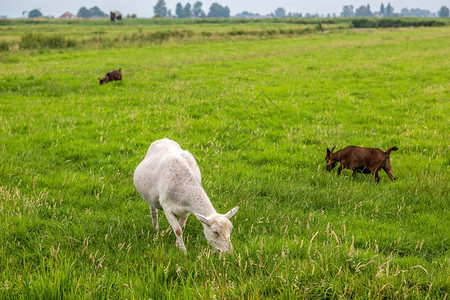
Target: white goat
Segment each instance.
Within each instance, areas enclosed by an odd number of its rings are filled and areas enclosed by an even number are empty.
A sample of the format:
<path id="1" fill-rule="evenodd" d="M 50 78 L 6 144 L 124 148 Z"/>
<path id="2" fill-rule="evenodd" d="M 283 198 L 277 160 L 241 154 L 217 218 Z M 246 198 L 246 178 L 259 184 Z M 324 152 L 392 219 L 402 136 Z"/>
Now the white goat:
<path id="1" fill-rule="evenodd" d="M 195 159 L 188 151 L 182 150 L 178 143 L 168 139 L 161 139 L 152 143 L 144 159 L 137 167 L 134 173 L 134 183 L 137 190 L 144 199 L 150 205 L 153 224 L 156 230 L 159 230 L 157 209 L 163 210 L 168 221 L 172 227 L 177 239 L 176 244 L 180 250 L 186 253 L 186 248 L 183 242 L 182 235 L 188 215 L 192 212 L 203 225 L 205 237 L 215 250 L 219 252 L 233 252 L 230 236 L 233 226 L 229 219 L 238 211 L 238 205 L 223 215 L 217 213 L 201 185 L 201 174 Z"/>

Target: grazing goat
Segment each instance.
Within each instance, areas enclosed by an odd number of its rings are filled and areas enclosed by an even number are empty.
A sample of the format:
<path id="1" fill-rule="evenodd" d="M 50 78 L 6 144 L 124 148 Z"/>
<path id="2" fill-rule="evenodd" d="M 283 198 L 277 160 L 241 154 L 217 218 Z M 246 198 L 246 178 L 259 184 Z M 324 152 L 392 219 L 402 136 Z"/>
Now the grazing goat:
<path id="1" fill-rule="evenodd" d="M 352 146 L 347 147 L 334 153 L 333 154 L 334 146 L 330 151 L 327 147 L 327 154 L 325 160 L 327 164 L 326 169 L 330 172 L 339 162 L 338 175 L 340 175 L 342 169 L 348 169 L 353 171 L 353 177 L 355 177 L 358 172 L 366 174 L 374 174 L 375 180 L 378 183 L 380 179 L 378 173 L 381 168 L 387 173 L 391 180 L 395 180 L 390 162 L 389 160 L 391 151 L 395 151 L 399 149 L 395 146 L 390 148 L 385 152 L 376 148 L 368 148 Z"/>
<path id="2" fill-rule="evenodd" d="M 180 250 L 186 253 L 186 248 L 183 242 L 182 235 L 188 215 L 192 213 L 203 225 L 205 237 L 215 250 L 220 253 L 227 252 L 232 252 L 233 248 L 231 243 L 230 236 L 233 226 L 229 219 L 236 214 L 239 207 L 235 207 L 225 214 L 218 214 L 214 208 L 201 185 L 201 174 L 195 159 L 188 151 L 182 150 L 178 143 L 168 139 L 161 139 L 152 143 L 144 159 L 137 167 L 134 173 L 134 183 L 137 190 L 144 199 L 150 206 L 153 225 L 157 231 L 159 230 L 158 219 L 158 209 L 163 211 L 176 236 L 176 244 Z"/>
<path id="3" fill-rule="evenodd" d="M 104 84 L 105 83 L 112 82 L 110 81 L 122 80 L 121 68 L 120 70 L 120 68 L 111 72 L 110 73 L 109 71 L 103 79 L 99 78 L 100 85 Z"/>

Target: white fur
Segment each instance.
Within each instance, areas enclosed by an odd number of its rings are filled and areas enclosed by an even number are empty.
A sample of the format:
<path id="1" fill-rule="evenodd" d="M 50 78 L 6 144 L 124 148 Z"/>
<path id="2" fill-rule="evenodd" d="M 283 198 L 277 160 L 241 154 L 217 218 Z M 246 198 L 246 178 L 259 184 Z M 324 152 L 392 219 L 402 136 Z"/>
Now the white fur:
<path id="1" fill-rule="evenodd" d="M 143 161 L 139 164 L 134 173 L 134 183 L 139 193 L 150 206 L 153 224 L 156 230 L 159 230 L 157 209 L 164 211 L 166 217 L 173 229 L 177 238 L 176 243 L 180 250 L 187 252 L 182 237 L 186 220 L 190 213 L 194 214 L 203 225 L 205 237 L 217 252 L 232 252 L 233 248 L 230 239 L 232 225 L 229 220 L 238 210 L 237 206 L 223 215 L 217 213 L 201 185 L 201 174 L 195 159 L 188 151 L 182 150 L 178 143 L 168 139 L 161 139 L 152 143 Z"/>

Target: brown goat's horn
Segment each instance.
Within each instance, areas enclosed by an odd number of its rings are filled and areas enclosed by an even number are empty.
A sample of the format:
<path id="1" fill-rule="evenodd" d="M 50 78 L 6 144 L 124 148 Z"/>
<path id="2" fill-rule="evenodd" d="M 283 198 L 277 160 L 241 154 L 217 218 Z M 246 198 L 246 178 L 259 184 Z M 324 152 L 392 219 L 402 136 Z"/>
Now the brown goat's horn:
<path id="1" fill-rule="evenodd" d="M 333 152 L 336 147 L 335 145 L 330 151 L 332 154 Z"/>

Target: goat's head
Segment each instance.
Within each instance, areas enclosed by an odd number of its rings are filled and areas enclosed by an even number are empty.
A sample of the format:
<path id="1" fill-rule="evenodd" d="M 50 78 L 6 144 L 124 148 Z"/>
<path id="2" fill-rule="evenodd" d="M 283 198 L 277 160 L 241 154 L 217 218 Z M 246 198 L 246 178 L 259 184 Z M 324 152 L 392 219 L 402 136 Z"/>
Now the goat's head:
<path id="1" fill-rule="evenodd" d="M 106 78 L 107 77 L 103 78 L 99 78 L 99 82 L 101 86 L 104 82 L 105 84 Z"/>
<path id="2" fill-rule="evenodd" d="M 333 150 L 335 149 L 335 145 L 330 151 L 327 147 L 327 154 L 325 158 L 325 160 L 327 164 L 326 169 L 327 171 L 331 171 L 338 163 L 338 160 L 335 158 L 333 157 L 332 159 Z"/>
<path id="3" fill-rule="evenodd" d="M 212 217 L 208 218 L 199 214 L 194 213 L 198 220 L 202 222 L 204 229 L 204 233 L 205 237 L 214 249 L 216 251 L 219 253 L 232 252 L 233 250 L 232 244 L 230 238 L 231 233 L 233 226 L 229 219 L 237 212 L 239 207 L 237 206 L 225 214 Z"/>

